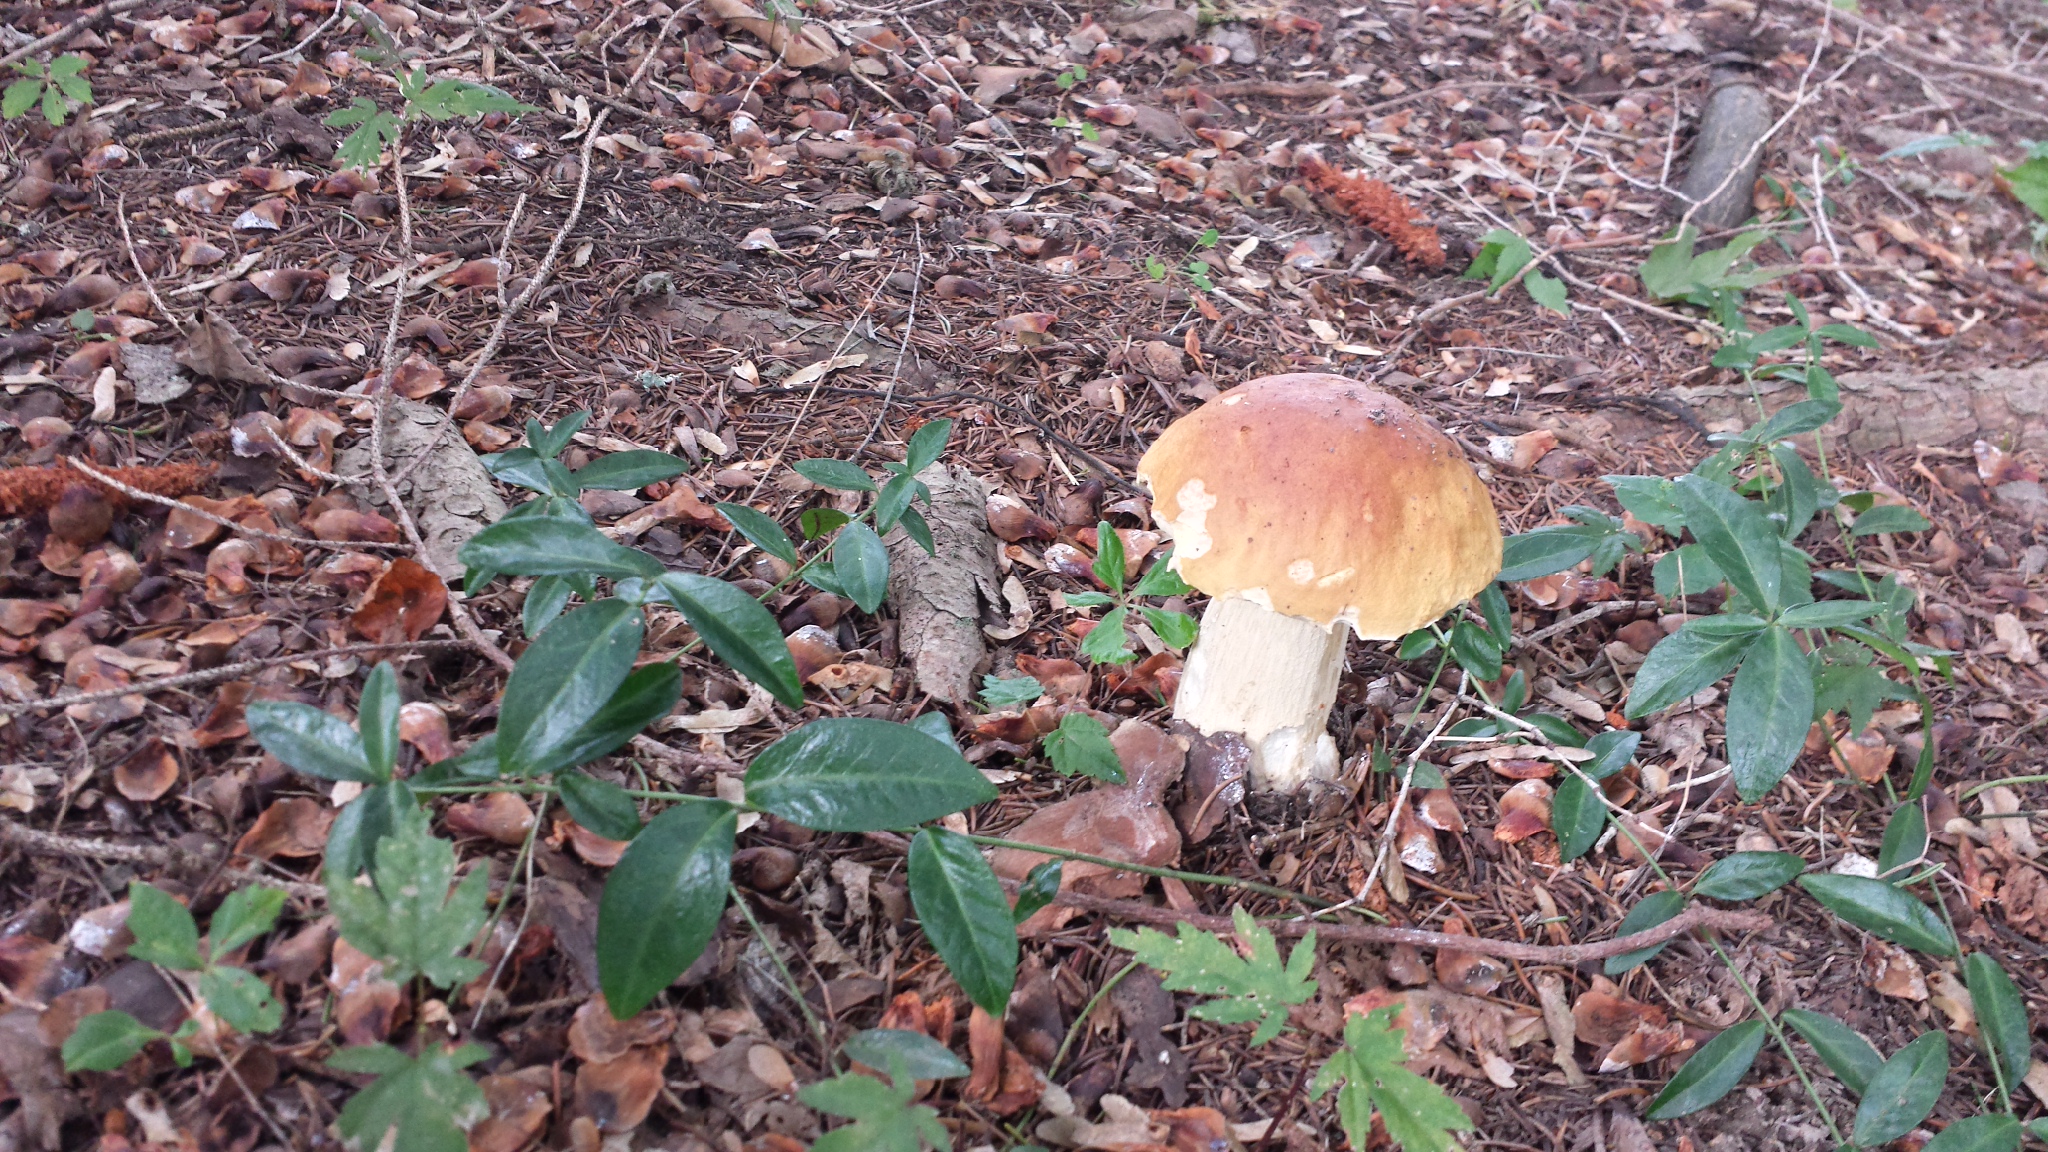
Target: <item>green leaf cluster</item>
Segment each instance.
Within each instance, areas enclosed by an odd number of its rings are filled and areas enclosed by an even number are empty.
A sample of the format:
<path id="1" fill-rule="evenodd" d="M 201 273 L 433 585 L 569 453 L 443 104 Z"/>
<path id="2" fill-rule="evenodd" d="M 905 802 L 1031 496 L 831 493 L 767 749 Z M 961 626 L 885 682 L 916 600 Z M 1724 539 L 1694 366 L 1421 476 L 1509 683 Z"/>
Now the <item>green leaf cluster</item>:
<path id="1" fill-rule="evenodd" d="M 1194 644 L 1199 624 L 1189 614 L 1143 604 L 1145 599 L 1188 595 L 1192 591 L 1172 566 L 1172 548 L 1163 551 L 1136 583 L 1126 586 L 1126 554 L 1121 537 L 1106 520 L 1097 524 L 1098 549 L 1091 571 L 1108 592 L 1088 591 L 1065 593 L 1066 604 L 1080 608 L 1105 607 L 1109 609 L 1087 634 L 1079 646 L 1080 655 L 1095 664 L 1127 664 L 1137 659 L 1128 630 L 1133 614 L 1139 615 L 1167 647 L 1179 650 Z"/>
<path id="2" fill-rule="evenodd" d="M 385 111 L 368 97 L 358 96 L 347 106 L 327 115 L 325 125 L 352 129 L 336 148 L 335 158 L 343 167 L 372 168 L 381 163 L 384 152 L 400 143 L 405 124 L 424 118 L 439 121 L 477 118 L 495 111 L 517 116 L 536 110 L 495 87 L 455 78 L 430 79 L 423 68 L 398 71 L 398 88 L 403 103 L 398 113 Z"/>
<path id="3" fill-rule="evenodd" d="M 39 107 L 44 120 L 53 127 L 63 125 L 73 105 L 88 106 L 94 101 L 92 86 L 82 74 L 91 63 L 90 59 L 80 54 L 66 53 L 45 64 L 33 59 L 18 61 L 12 66 L 22 76 L 0 91 L 0 119 L 14 120 Z"/>
<path id="4" fill-rule="evenodd" d="M 1497 228 L 1482 237 L 1480 250 L 1461 278 L 1488 280 L 1488 291 L 1496 294 L 1534 259 L 1534 252 L 1526 239 L 1513 231 Z M 1532 269 L 1523 274 L 1521 285 L 1533 302 L 1560 315 L 1569 316 L 1568 294 L 1563 282 L 1538 270 Z"/>

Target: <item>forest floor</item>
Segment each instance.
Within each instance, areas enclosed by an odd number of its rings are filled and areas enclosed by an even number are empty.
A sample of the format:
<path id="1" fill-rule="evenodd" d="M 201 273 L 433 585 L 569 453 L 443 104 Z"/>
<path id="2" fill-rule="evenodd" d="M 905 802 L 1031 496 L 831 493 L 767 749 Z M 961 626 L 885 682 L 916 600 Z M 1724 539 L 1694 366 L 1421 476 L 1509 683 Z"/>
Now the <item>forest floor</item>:
<path id="1" fill-rule="evenodd" d="M 590 1075 L 596 900 L 617 847 L 525 802 L 437 804 L 437 827 L 490 868 L 500 920 L 478 952 L 495 974 L 440 999 L 354 977 L 314 882 L 341 791 L 308 788 L 248 738 L 247 702 L 298 699 L 350 716 L 369 665 L 398 661 L 416 756 L 434 760 L 492 727 L 505 674 L 484 649 L 519 649 L 522 581 L 438 609 L 439 581 L 387 567 L 410 547 L 381 492 L 323 478 L 366 470 L 369 404 L 387 348 L 426 428 L 449 406 L 478 453 L 518 445 L 523 421 L 594 412 L 569 459 L 643 447 L 686 455 L 690 474 L 641 494 L 586 493 L 585 508 L 675 568 L 773 579 L 703 505 L 738 499 L 786 524 L 833 499 L 784 465 L 811 456 L 881 467 L 925 421 L 955 421 L 948 457 L 1035 516 L 1001 518 L 987 673 L 1082 674 L 1066 702 L 1165 725 L 1178 657 L 1155 653 L 1134 671 L 1078 666 L 1073 612 L 1096 522 L 1152 529 L 1135 463 L 1168 422 L 1259 374 L 1321 370 L 1375 381 L 1467 446 L 1509 531 L 1552 523 L 1572 504 L 1619 512 L 1603 473 L 1682 474 L 1741 423 L 1705 310 L 1648 296 L 1638 269 L 1681 212 L 1674 199 L 1717 53 L 1751 58 L 1776 118 L 1755 191 L 1758 264 L 1800 267 L 1746 297 L 1757 329 L 1792 317 L 1784 294 L 1877 340 L 1827 353 L 1845 388 L 1917 374 L 1966 407 L 1971 380 L 2021 380 L 2048 342 L 2041 230 L 1998 173 L 2048 130 L 2048 10 L 2029 0 L 1828 8 L 1824 3 L 1228 0 L 1198 8 L 805 0 L 794 34 L 730 0 L 367 5 L 413 65 L 496 84 L 537 110 L 407 125 L 405 205 L 390 175 L 340 171 L 325 116 L 360 96 L 397 107 L 390 69 L 350 54 L 372 40 L 328 0 L 147 0 L 35 49 L 87 55 L 93 105 L 57 129 L 32 112 L 0 129 L 0 574 L 0 978 L 5 1147 L 324 1147 L 352 1082 L 321 1063 L 343 1040 L 478 1039 L 493 1116 L 471 1147 L 802 1149 L 822 1124 L 792 1093 L 830 1064 L 809 1028 L 927 1027 L 976 1069 L 931 1097 L 958 1148 L 1034 1143 L 1048 1073 L 1084 1117 L 1114 1094 L 1170 1128 L 1101 1128 L 1088 1146 L 1318 1150 L 1344 1141 L 1332 1099 L 1307 1100 L 1303 1075 L 1336 1045 L 1348 1002 L 1387 987 L 1419 989 L 1434 1029 L 1414 1058 L 1472 1114 L 1472 1149 L 1813 1149 L 1830 1140 L 1792 1066 L 1771 1048 L 1728 1100 L 1677 1122 L 1643 1124 L 1639 1109 L 1699 1045 L 1749 1011 L 1736 970 L 1770 1006 L 1829 1011 L 1889 1052 L 1928 1028 L 1972 1029 L 1955 968 L 1861 936 L 1789 890 L 1757 902 L 1774 926 L 1723 936 L 1733 969 L 1691 936 L 1611 983 L 1595 961 L 1510 961 L 1491 985 L 1445 988 L 1425 951 L 1329 941 L 1291 1033 L 1252 1047 L 1245 1027 L 1193 1019 L 1142 970 L 1098 996 L 1128 959 L 1088 913 L 1031 936 L 1004 1027 L 978 1019 L 909 918 L 901 841 L 760 822 L 741 833 L 736 882 L 759 927 L 734 914 L 647 1026 L 660 1059 Z M 1956 653 L 1928 734 L 1917 708 L 1883 708 L 1847 770 L 1822 747 L 1757 804 L 1718 788 L 1724 723 L 1713 699 L 1650 727 L 1621 797 L 1680 870 L 1762 843 L 1828 868 L 1879 852 L 1888 786 L 1936 740 L 1931 849 L 1958 932 L 2002 957 L 2039 1019 L 2048 1019 L 2048 888 L 2038 879 L 2048 538 L 2039 412 L 2008 396 L 2012 423 L 1942 444 L 1851 434 L 1825 444 L 1831 480 L 1913 506 L 1935 529 L 1883 538 L 1873 561 L 1913 592 L 1916 638 Z M 1403 756 L 1468 704 L 1387 644 L 1354 642 L 1333 725 L 1346 765 L 1340 790 L 1190 813 L 1176 866 L 1361 904 L 1394 924 L 1560 948 L 1609 938 L 1651 874 L 1620 840 L 1562 865 L 1554 837 L 1495 835 L 1507 776 L 1432 748 L 1467 830 L 1440 835 L 1440 861 L 1364 891 L 1391 808 L 1389 780 L 1364 766 L 1376 740 Z M 805 710 L 757 707 L 729 672 L 686 654 L 683 715 L 722 714 L 601 766 L 703 790 L 803 718 L 944 711 L 1002 794 L 963 825 L 993 835 L 1089 784 L 1052 773 L 1023 718 L 934 701 L 904 666 L 894 615 L 787 592 L 769 603 L 787 626 L 821 625 L 835 651 Z M 170 1030 L 185 1010 L 147 966 L 118 958 L 128 882 L 146 878 L 206 910 L 249 874 L 294 884 L 280 930 L 252 961 L 286 1007 L 282 1029 L 180 1070 L 156 1049 L 117 1072 L 62 1075 L 53 1062 L 77 1003 L 110 1004 Z M 1662 631 L 1647 558 L 1606 579 L 1546 578 L 1515 590 L 1511 663 L 1542 698 L 1595 727 L 1618 722 L 1629 669 Z M 213 463 L 201 518 L 146 502 L 38 498 L 21 476 L 72 457 L 98 468 Z M 494 500 L 434 466 L 405 493 L 436 570 Z M 1496 228 L 1522 233 L 1569 312 L 1459 277 Z M 1303 172 L 1306 157 L 1388 184 L 1436 234 L 1376 232 Z M 1299 912 L 1274 898 L 1167 880 L 1137 898 L 1213 914 Z M 64 28 L 86 8 L 12 4 L 0 54 Z M 1963 1041 L 1936 1130 L 1991 1091 L 1990 1072 Z M 1946 133 L 1960 146 L 1885 159 L 1893 148 Z"/>

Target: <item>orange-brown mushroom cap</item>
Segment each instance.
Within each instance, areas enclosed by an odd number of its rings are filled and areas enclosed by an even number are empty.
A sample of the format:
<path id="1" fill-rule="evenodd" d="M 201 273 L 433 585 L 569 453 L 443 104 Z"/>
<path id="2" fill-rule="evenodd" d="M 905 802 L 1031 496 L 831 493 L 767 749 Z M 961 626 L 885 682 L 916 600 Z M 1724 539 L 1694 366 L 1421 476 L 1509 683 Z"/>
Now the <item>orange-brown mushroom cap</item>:
<path id="1" fill-rule="evenodd" d="M 1358 381 L 1330 374 L 1304 373 L 1263 377 L 1229 390 L 1171 425 L 1142 458 L 1137 476 L 1154 493 L 1154 518 L 1175 540 L 1174 562 L 1186 582 L 1213 596 L 1240 595 L 1278 612 L 1323 624 L 1346 623 L 1363 639 L 1394 639 L 1432 620 L 1484 588 L 1500 570 L 1502 539 L 1489 494 L 1456 445 L 1401 402 Z"/>

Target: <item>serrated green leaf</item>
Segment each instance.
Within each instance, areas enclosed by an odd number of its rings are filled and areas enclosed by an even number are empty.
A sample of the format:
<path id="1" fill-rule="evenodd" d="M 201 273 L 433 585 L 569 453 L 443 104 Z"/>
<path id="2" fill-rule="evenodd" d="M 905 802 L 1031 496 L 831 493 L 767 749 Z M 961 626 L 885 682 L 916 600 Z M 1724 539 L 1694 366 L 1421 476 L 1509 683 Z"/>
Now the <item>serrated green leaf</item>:
<path id="1" fill-rule="evenodd" d="M 1462 1107 L 1435 1084 L 1407 1069 L 1402 1030 L 1391 1026 L 1398 1009 L 1390 1005 L 1365 1014 L 1350 1014 L 1345 1021 L 1343 1046 L 1321 1067 L 1307 1094 L 1314 1101 L 1339 1084 L 1337 1106 L 1340 1122 L 1354 1149 L 1371 1146 L 1373 1113 L 1378 1112 L 1388 1136 L 1404 1152 L 1453 1152 L 1458 1146 L 1450 1133 L 1471 1130 L 1474 1125 Z"/>
<path id="2" fill-rule="evenodd" d="M 282 910 L 286 897 L 284 890 L 261 885 L 252 885 L 232 891 L 215 910 L 209 926 L 208 942 L 209 954 L 216 959 L 271 930 Z"/>
<path id="3" fill-rule="evenodd" d="M 1571 315 L 1567 290 L 1564 282 L 1540 272 L 1532 272 L 1523 278 L 1523 287 L 1534 302 L 1546 309 L 1563 316 Z"/>
<path id="4" fill-rule="evenodd" d="M 983 707 L 992 710 L 1001 710 L 1031 703 L 1044 695 L 1044 687 L 1037 679 L 1027 676 L 1004 678 L 988 675 L 983 677 L 983 686 L 979 694 Z"/>
<path id="5" fill-rule="evenodd" d="M 822 1112 L 854 1120 L 852 1124 L 827 1132 L 814 1143 L 811 1152 L 920 1152 L 920 1148 L 951 1149 L 951 1138 L 932 1108 L 910 1103 L 917 1092 L 915 1082 L 908 1072 L 893 1073 L 893 1085 L 869 1076 L 843 1073 L 829 1080 L 800 1088 L 798 1101 Z"/>
<path id="6" fill-rule="evenodd" d="M 1139 611 L 1153 631 L 1167 647 L 1177 650 L 1183 650 L 1191 646 L 1198 638 L 1199 622 L 1189 614 L 1145 606 L 1139 606 Z"/>
<path id="7" fill-rule="evenodd" d="M 163 1036 L 160 1031 L 142 1024 L 126 1012 L 116 1010 L 95 1013 L 82 1018 L 62 1045 L 61 1053 L 66 1073 L 84 1070 L 106 1072 L 114 1071 L 133 1058 L 150 1042 Z"/>
<path id="8" fill-rule="evenodd" d="M 7 120 L 17 119 L 37 104 L 42 94 L 43 82 L 35 78 L 22 78 L 11 82 L 0 96 L 0 118 Z"/>
<path id="9" fill-rule="evenodd" d="M 334 1124 L 351 1152 L 379 1152 L 385 1148 L 407 1152 L 468 1152 L 467 1131 L 491 1113 L 483 1091 L 461 1069 L 489 1055 L 481 1045 L 467 1044 L 451 1051 L 434 1046 L 416 1059 L 385 1045 L 345 1049 L 328 1059 L 329 1066 L 345 1072 L 377 1074 L 380 1078 L 354 1095 L 339 1113 Z"/>
<path id="10" fill-rule="evenodd" d="M 1749 1020 L 1734 1025 L 1700 1047 L 1651 1103 L 1645 1114 L 1650 1120 L 1668 1120 L 1693 1113 L 1719 1100 L 1734 1088 L 1751 1066 L 1767 1037 L 1767 1028 L 1763 1020 Z"/>
<path id="11" fill-rule="evenodd" d="M 1310 974 L 1314 960 L 1314 933 L 1307 933 L 1283 964 L 1272 934 L 1239 906 L 1232 911 L 1237 936 L 1251 954 L 1246 958 L 1215 934 L 1181 923 L 1178 937 L 1170 937 L 1151 928 L 1110 930 L 1111 943 L 1134 953 L 1134 959 L 1162 972 L 1162 987 L 1170 991 L 1190 991 L 1214 998 L 1191 1009 L 1191 1015 L 1221 1023 L 1261 1022 L 1250 1042 L 1256 1047 L 1276 1037 L 1285 1024 L 1288 1006 L 1306 1002 L 1315 994 L 1316 985 Z"/>
<path id="12" fill-rule="evenodd" d="M 330 872 L 325 879 L 329 902 L 344 940 L 384 965 L 385 978 L 401 984 L 418 974 L 437 986 L 449 987 L 470 981 L 483 972 L 484 964 L 461 955 L 484 923 L 488 869 L 475 866 L 451 892 L 456 862 L 453 844 L 430 835 L 426 813 L 415 809 L 401 815 L 396 828 L 375 846 L 372 886 Z"/>
<path id="13" fill-rule="evenodd" d="M 1136 660 L 1126 628 L 1127 608 L 1120 605 L 1107 612 L 1081 640 L 1078 653 L 1091 662 L 1101 664 L 1124 664 Z"/>
<path id="14" fill-rule="evenodd" d="M 1062 717 L 1058 727 L 1041 738 L 1042 746 L 1052 766 L 1063 776 L 1085 775 L 1112 784 L 1124 784 L 1126 777 L 1105 726 L 1094 717 L 1078 712 L 1071 712 Z"/>
<path id="15" fill-rule="evenodd" d="M 1173 551 L 1170 545 L 1165 551 L 1156 556 L 1136 585 L 1131 588 L 1130 595 L 1134 598 L 1185 596 L 1194 591 L 1180 576 L 1171 563 Z"/>
<path id="16" fill-rule="evenodd" d="M 275 1031 L 283 1022 L 283 1009 L 266 983 L 252 973 L 234 966 L 209 966 L 199 977 L 199 991 L 208 1008 L 232 1027 L 246 1034 L 254 1035 Z"/>

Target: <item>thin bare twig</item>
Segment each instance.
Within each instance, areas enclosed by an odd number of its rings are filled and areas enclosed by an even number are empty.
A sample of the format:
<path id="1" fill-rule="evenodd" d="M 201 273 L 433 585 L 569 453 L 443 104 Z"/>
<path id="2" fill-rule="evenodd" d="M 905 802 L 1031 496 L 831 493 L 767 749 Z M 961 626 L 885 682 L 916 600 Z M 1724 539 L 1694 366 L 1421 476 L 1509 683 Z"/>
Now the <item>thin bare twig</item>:
<path id="1" fill-rule="evenodd" d="M 43 36 L 0 56 L 0 68 L 4 68 L 41 50 L 63 43 L 101 19 L 140 7 L 149 0 L 111 0 L 85 12 L 56 32 Z"/>
<path id="2" fill-rule="evenodd" d="M 0 717 L 47 709 L 62 708 L 135 694 L 146 694 L 210 683 L 281 665 L 376 653 L 403 652 L 411 653 L 455 647 L 468 647 L 468 642 L 457 640 L 422 640 L 410 642 L 352 645 L 236 662 L 202 670 L 142 681 L 117 688 L 0 704 Z"/>
<path id="3" fill-rule="evenodd" d="M 401 544 L 373 542 L 340 542 L 271 533 L 249 527 L 188 503 L 131 486 L 85 463 L 76 456 L 64 457 L 65 462 L 96 481 L 132 499 L 154 504 L 193 515 L 228 529 L 245 537 L 303 548 L 345 551 L 352 547 L 371 548 L 404 548 Z"/>

